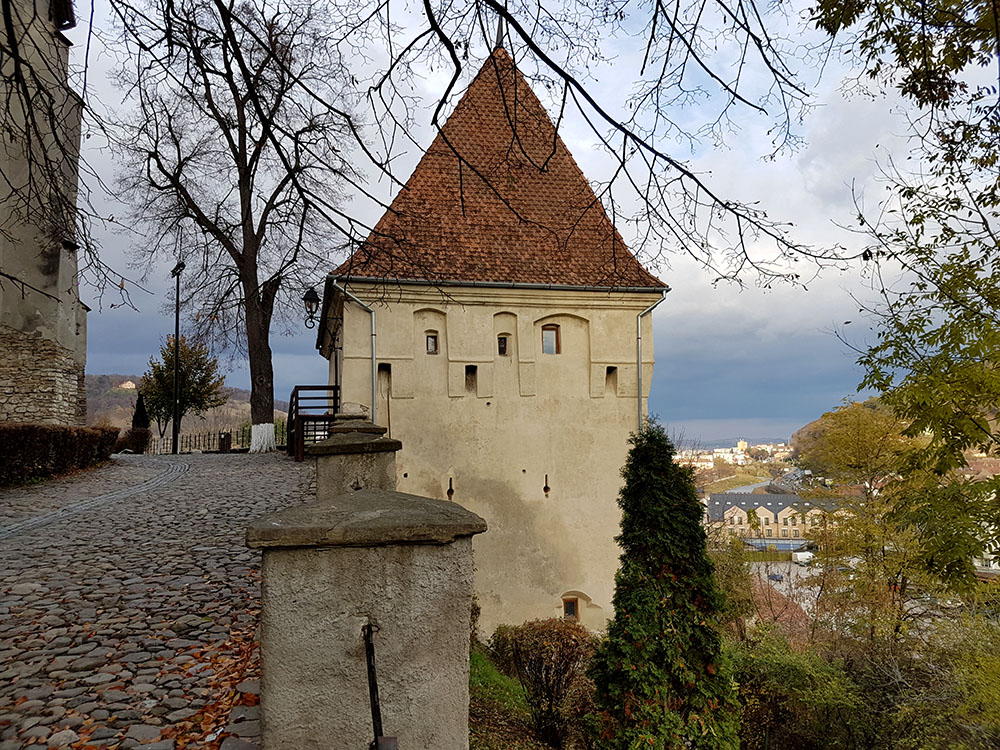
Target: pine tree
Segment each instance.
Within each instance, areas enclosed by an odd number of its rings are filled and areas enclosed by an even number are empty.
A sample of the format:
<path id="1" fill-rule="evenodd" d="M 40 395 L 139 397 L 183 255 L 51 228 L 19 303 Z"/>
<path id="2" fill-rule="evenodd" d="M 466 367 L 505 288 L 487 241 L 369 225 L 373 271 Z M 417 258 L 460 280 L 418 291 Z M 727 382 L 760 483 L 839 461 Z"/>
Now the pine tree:
<path id="1" fill-rule="evenodd" d="M 632 447 L 622 474 L 625 481 L 618 500 L 623 513 L 619 543 L 623 549 L 613 602 L 616 616 L 608 624 L 608 636 L 595 658 L 591 672 L 597 688 L 597 701 L 615 748 L 663 750 L 675 748 L 737 748 L 739 744 L 734 681 L 723 659 L 719 619 L 725 601 L 714 580 L 701 519 L 703 510 L 696 494 L 692 469 L 673 463 L 674 448 L 661 426 L 651 422 L 630 440 Z"/>
<path id="2" fill-rule="evenodd" d="M 143 394 L 140 391 L 135 406 L 131 424 L 133 429 L 149 429 L 151 422 L 146 408 Z"/>

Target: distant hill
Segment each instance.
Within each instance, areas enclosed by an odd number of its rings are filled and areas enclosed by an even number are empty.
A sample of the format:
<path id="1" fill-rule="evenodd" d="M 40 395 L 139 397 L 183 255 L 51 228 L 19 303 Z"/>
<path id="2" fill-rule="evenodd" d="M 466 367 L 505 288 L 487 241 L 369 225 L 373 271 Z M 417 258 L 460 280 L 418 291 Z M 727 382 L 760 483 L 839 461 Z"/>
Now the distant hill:
<path id="1" fill-rule="evenodd" d="M 103 421 L 121 429 L 130 426 L 138 391 L 127 387 L 129 383 L 139 386 L 142 376 L 115 374 L 105 375 L 88 373 L 85 377 L 87 396 L 87 424 L 92 425 Z M 230 397 L 225 405 L 211 409 L 202 417 L 188 415 L 182 421 L 182 429 L 184 433 L 207 432 L 239 426 L 250 421 L 250 390 L 226 387 Z M 287 418 L 288 402 L 275 400 L 276 418 Z"/>

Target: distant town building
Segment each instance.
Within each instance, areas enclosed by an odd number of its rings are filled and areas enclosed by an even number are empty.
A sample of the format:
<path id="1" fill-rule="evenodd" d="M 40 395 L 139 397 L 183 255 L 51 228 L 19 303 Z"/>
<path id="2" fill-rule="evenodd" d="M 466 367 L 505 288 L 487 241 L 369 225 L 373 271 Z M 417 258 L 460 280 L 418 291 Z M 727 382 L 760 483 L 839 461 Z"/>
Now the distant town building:
<path id="1" fill-rule="evenodd" d="M 121 383 L 118 387 L 124 390 L 135 390 L 137 387 L 135 383 L 130 380 L 128 380 Z"/>
<path id="2" fill-rule="evenodd" d="M 794 494 L 772 494 L 712 493 L 706 502 L 705 522 L 707 526 L 728 535 L 744 538 L 748 544 L 760 547 L 774 546 L 780 549 L 795 549 L 805 543 L 809 530 L 821 525 L 837 507 L 832 501 L 806 500 Z"/>

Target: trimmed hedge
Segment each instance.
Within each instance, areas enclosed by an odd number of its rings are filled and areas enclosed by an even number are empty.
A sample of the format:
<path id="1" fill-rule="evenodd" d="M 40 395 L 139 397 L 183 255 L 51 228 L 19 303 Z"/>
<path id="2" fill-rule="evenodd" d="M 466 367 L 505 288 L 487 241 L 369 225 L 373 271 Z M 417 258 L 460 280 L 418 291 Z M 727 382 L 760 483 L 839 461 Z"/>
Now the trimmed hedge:
<path id="1" fill-rule="evenodd" d="M 1 423 L 0 428 L 0 486 L 11 485 L 87 467 L 110 458 L 116 443 L 118 432 L 116 428 L 99 427 L 95 428 L 17 423 Z"/>

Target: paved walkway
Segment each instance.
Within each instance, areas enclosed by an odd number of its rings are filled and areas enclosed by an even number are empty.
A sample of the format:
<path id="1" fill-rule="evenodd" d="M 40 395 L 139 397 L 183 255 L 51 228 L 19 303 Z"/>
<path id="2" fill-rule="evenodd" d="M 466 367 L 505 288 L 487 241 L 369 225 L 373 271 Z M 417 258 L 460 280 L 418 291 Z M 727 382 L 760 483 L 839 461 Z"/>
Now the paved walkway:
<path id="1" fill-rule="evenodd" d="M 309 464 L 297 464 L 278 454 L 255 456 L 238 454 L 161 457 L 119 456 L 111 466 L 66 479 L 0 494 L 0 750 L 28 747 L 116 748 L 253 750 L 259 733 L 254 639 L 258 601 L 258 554 L 243 547 L 243 528 L 250 519 L 312 497 L 315 476 Z"/>

